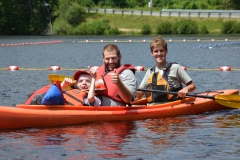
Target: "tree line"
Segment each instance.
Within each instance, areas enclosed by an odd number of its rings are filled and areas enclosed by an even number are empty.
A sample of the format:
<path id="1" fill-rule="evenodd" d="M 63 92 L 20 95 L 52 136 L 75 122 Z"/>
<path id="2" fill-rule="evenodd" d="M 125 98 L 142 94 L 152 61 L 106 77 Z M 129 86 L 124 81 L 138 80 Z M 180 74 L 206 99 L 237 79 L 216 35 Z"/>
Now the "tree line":
<path id="1" fill-rule="evenodd" d="M 152 0 L 152 6 L 153 8 L 158 9 L 166 8 L 167 9 L 206 9 L 231 10 L 235 10 L 240 9 L 240 1 L 238 0 Z M 149 7 L 149 3 L 151 0 L 77 0 L 75 1 L 82 5 L 88 7 L 92 7 L 96 6 L 100 7 L 104 7 L 129 8 L 147 8 Z"/>
<path id="2" fill-rule="evenodd" d="M 67 30 L 72 30 L 70 34 L 97 34 L 102 33 L 98 30 L 93 31 L 87 30 L 89 26 L 93 28 L 97 24 L 103 29 L 110 33 L 116 33 L 119 31 L 115 28 L 112 28 L 106 24 L 107 20 L 103 22 L 87 23 L 85 21 L 86 14 L 84 8 L 94 8 L 92 7 L 101 8 L 115 8 L 145 10 L 149 10 L 149 4 L 150 0 L 44 0 L 0 0 L 0 35 L 40 35 L 45 34 L 47 29 L 51 23 L 56 24 L 55 30 L 61 34 L 69 34 Z M 160 11 L 162 8 L 171 9 L 206 9 L 229 10 L 235 10 L 240 9 L 240 0 L 152 0 L 152 9 Z"/>

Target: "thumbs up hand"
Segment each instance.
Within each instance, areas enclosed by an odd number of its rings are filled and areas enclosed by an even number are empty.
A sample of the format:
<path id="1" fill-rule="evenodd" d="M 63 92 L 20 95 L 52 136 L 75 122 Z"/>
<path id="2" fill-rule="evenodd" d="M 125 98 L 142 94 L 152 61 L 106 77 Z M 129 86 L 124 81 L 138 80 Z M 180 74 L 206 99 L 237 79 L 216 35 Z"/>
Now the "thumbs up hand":
<path id="1" fill-rule="evenodd" d="M 120 80 L 119 77 L 120 76 L 116 73 L 116 69 L 114 69 L 114 70 L 111 74 L 111 78 L 112 82 L 118 84 Z"/>
<path id="2" fill-rule="evenodd" d="M 89 75 L 90 74 L 92 78 L 96 78 L 97 69 L 93 67 L 88 66 L 89 71 Z"/>

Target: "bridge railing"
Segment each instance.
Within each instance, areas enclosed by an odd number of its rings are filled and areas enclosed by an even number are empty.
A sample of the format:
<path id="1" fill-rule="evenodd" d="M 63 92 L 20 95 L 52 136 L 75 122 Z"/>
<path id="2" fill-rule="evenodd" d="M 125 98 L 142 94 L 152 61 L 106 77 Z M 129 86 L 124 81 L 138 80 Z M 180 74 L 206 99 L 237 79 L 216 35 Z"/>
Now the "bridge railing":
<path id="1" fill-rule="evenodd" d="M 149 11 L 131 10 L 111 9 L 105 9 L 91 8 L 87 8 L 84 10 L 88 13 L 99 13 L 112 14 L 131 15 L 149 16 L 153 16 L 176 17 L 189 17 L 208 18 L 240 18 L 240 10 L 198 10 L 178 9 L 161 9 L 163 10 L 159 12 L 155 11 Z"/>

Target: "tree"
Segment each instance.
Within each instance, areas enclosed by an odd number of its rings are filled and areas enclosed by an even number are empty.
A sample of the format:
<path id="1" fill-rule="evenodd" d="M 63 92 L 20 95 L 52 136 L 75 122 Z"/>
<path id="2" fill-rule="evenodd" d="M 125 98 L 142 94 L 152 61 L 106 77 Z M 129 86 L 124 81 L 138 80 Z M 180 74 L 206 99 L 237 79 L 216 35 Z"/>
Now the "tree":
<path id="1" fill-rule="evenodd" d="M 79 25 L 80 23 L 84 22 L 84 12 L 85 12 L 78 3 L 72 0 L 59 0 L 59 5 L 54 13 L 54 14 L 57 18 L 55 20 L 53 27 L 53 32 L 59 34 L 67 34 L 71 32 L 70 30 L 75 27 Z M 63 23 L 66 27 L 62 27 Z"/>
<path id="2" fill-rule="evenodd" d="M 96 5 L 93 0 L 76 0 L 76 2 L 82 6 L 89 7 L 90 8 L 95 6 Z"/>
<path id="3" fill-rule="evenodd" d="M 49 23 L 50 18 L 51 18 L 50 9 L 48 11 L 43 5 L 43 4 L 42 0 L 34 0 L 36 1 L 28 0 L 2 0 L 0 4 L 1 8 L 0 13 L 1 17 L 0 24 L 0 34 L 3 35 L 38 35 L 44 32 L 44 31 L 47 27 Z M 47 2 L 51 5 L 50 6 L 54 7 L 55 4 L 57 4 L 57 0 L 51 0 Z"/>
<path id="4" fill-rule="evenodd" d="M 240 10 L 240 1 L 238 0 L 229 0 L 231 1 L 231 5 L 233 10 Z"/>

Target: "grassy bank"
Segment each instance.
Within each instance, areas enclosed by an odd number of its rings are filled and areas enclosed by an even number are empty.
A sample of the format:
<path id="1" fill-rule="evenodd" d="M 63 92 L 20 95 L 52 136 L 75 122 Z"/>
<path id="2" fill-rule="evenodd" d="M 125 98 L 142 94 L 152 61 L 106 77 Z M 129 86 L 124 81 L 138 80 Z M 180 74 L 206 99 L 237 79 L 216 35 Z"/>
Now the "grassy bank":
<path id="1" fill-rule="evenodd" d="M 142 26 L 147 24 L 151 26 L 153 32 L 155 32 L 156 28 L 159 23 L 169 21 L 167 22 L 172 22 L 172 23 L 182 19 L 190 19 L 188 18 L 178 17 L 167 17 L 147 16 L 126 15 L 101 14 L 91 13 L 87 14 L 86 15 L 86 21 L 89 22 L 98 19 L 98 20 L 105 19 L 109 20 L 111 27 L 118 27 L 119 30 L 124 34 L 141 34 L 141 30 Z M 222 23 L 226 21 L 235 21 L 240 22 L 240 20 L 238 19 L 233 19 L 213 18 L 190 18 L 192 20 L 198 23 L 198 28 L 200 28 L 204 25 L 206 26 L 208 31 L 209 31 L 209 34 L 213 34 L 218 35 L 216 34 L 221 34 Z"/>

